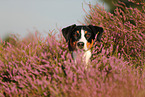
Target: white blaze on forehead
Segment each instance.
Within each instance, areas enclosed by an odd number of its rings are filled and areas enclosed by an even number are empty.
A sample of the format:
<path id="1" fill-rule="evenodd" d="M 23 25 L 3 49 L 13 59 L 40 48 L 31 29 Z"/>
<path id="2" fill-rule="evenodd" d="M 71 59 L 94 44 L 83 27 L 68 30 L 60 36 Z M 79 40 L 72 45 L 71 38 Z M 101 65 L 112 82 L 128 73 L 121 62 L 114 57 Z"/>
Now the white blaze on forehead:
<path id="1" fill-rule="evenodd" d="M 84 48 L 82 49 L 87 50 L 88 49 L 87 46 L 87 41 L 85 37 L 85 32 L 82 28 L 81 30 L 81 37 L 78 42 L 83 42 L 84 44 Z"/>

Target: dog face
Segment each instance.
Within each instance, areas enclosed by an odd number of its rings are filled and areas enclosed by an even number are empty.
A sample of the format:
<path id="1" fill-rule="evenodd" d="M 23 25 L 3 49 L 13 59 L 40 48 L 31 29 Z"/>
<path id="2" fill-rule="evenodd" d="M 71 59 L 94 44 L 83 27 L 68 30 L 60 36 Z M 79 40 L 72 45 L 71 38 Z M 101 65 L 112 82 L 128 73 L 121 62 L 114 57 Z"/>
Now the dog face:
<path id="1" fill-rule="evenodd" d="M 86 51 L 87 50 L 91 48 L 93 44 L 93 41 L 95 37 L 95 34 L 93 33 L 92 32 L 90 29 L 85 26 L 77 26 L 71 34 L 70 36 L 69 47 L 72 51 L 73 50 L 82 49 Z"/>
<path id="2" fill-rule="evenodd" d="M 89 25 L 87 26 L 76 26 L 75 24 L 73 25 L 72 25 L 62 29 L 63 36 L 65 37 L 66 41 L 68 41 L 68 46 L 70 51 L 74 51 L 78 49 L 82 49 L 82 50 L 86 51 L 92 48 L 96 34 L 98 34 L 97 37 L 97 41 L 100 41 L 101 39 L 102 34 L 103 32 L 103 28 L 96 26 Z"/>

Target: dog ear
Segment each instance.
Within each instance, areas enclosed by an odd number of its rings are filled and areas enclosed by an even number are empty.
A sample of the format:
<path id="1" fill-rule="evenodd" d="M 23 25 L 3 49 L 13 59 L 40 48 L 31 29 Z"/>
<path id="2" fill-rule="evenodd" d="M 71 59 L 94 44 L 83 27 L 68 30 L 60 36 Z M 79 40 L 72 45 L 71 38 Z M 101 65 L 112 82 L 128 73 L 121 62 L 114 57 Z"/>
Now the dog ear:
<path id="1" fill-rule="evenodd" d="M 97 37 L 97 41 L 99 41 L 100 43 L 103 32 L 103 28 L 101 27 L 91 25 L 87 26 L 92 30 L 95 35 L 98 33 Z"/>
<path id="2" fill-rule="evenodd" d="M 62 29 L 62 33 L 64 37 L 66 39 L 66 43 L 69 39 L 70 37 L 70 34 L 76 26 L 76 24 L 72 25 Z"/>

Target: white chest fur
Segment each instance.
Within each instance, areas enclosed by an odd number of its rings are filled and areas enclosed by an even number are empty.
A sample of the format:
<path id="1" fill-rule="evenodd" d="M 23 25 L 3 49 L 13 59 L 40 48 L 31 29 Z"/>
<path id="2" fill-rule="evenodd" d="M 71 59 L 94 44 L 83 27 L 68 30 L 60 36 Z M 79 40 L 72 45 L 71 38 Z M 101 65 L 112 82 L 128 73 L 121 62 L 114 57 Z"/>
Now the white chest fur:
<path id="1" fill-rule="evenodd" d="M 72 55 L 74 59 L 75 63 L 78 63 L 76 62 L 80 60 L 86 63 L 86 65 L 87 65 L 90 59 L 91 55 L 91 50 L 88 50 L 84 52 L 73 51 L 72 54 Z"/>

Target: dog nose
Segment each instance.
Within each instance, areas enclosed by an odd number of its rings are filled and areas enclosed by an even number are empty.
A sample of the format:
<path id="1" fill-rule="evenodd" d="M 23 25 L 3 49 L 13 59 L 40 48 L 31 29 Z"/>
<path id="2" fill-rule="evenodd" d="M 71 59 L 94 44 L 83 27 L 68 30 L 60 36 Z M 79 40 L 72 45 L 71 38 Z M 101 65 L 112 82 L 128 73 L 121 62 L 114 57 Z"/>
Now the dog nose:
<path id="1" fill-rule="evenodd" d="M 78 42 L 77 45 L 79 48 L 83 48 L 84 47 L 84 43 L 82 42 Z"/>

